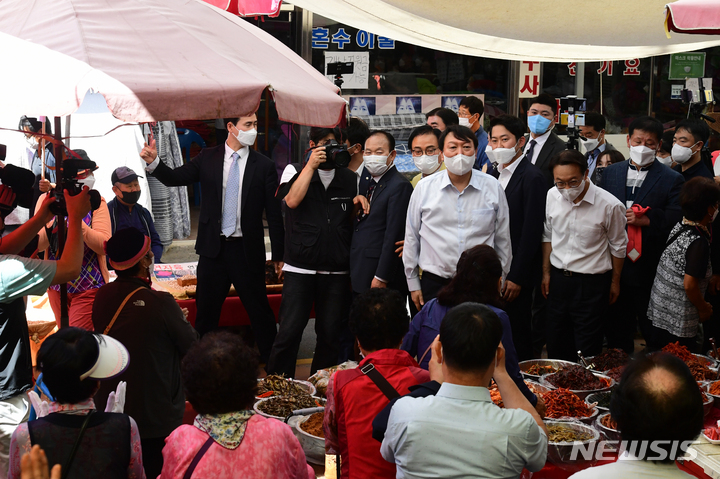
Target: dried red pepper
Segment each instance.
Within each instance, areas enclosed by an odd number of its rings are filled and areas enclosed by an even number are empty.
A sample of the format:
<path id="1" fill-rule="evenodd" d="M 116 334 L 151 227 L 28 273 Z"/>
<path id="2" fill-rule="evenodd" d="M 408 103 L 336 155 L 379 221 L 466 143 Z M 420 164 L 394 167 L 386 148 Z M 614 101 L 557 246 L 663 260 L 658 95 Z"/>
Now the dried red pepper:
<path id="1" fill-rule="evenodd" d="M 620 349 L 610 349 L 594 357 L 592 360 L 595 366 L 594 370 L 601 371 L 605 371 L 625 365 L 629 362 L 630 358 L 629 355 Z"/>
<path id="2" fill-rule="evenodd" d="M 561 388 L 543 393 L 542 396 L 547 408 L 546 417 L 550 418 L 573 417 L 589 417 L 593 412 L 583 400 L 567 389 Z"/>

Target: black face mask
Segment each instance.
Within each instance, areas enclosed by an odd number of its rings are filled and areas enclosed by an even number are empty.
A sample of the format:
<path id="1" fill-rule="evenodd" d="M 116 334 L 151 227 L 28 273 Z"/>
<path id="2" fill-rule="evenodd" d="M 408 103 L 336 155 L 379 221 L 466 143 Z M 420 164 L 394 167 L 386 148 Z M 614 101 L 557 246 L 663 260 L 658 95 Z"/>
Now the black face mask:
<path id="1" fill-rule="evenodd" d="M 122 201 L 127 204 L 133 205 L 137 203 L 139 199 L 141 192 L 142 191 L 124 192 L 123 190 L 122 195 Z"/>

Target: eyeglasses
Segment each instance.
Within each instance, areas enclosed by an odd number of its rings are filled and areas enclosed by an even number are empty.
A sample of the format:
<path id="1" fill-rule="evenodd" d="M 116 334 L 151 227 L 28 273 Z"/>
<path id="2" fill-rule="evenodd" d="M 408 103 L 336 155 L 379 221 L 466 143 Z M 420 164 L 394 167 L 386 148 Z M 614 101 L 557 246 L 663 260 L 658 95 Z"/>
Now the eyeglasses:
<path id="1" fill-rule="evenodd" d="M 555 182 L 555 186 L 559 189 L 573 188 L 577 188 L 581 184 L 582 180 L 573 179 L 572 181 L 566 182 L 558 181 L 560 182 Z"/>
<path id="2" fill-rule="evenodd" d="M 437 154 L 440 151 L 439 148 L 433 147 L 432 146 L 427 148 L 426 149 L 423 153 L 423 150 L 418 148 L 412 150 L 412 156 L 414 156 L 418 157 L 423 155 L 424 154 L 430 156 Z"/>

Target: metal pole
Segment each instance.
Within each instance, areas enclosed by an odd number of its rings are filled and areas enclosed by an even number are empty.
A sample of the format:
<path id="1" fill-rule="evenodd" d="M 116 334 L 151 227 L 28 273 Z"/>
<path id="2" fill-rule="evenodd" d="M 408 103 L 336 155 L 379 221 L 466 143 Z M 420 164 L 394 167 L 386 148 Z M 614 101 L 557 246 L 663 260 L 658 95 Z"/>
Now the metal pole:
<path id="1" fill-rule="evenodd" d="M 510 61 L 508 69 L 508 84 L 507 107 L 507 113 L 512 115 L 519 116 L 520 112 L 519 90 L 520 76 L 520 61 Z"/>
<path id="2" fill-rule="evenodd" d="M 63 190 L 63 181 L 62 183 L 64 150 L 61 140 L 61 117 L 54 117 L 55 137 L 58 141 L 54 150 L 56 161 L 56 187 L 61 193 Z M 69 321 L 67 299 L 67 283 L 60 284 L 61 313 L 60 316 L 61 328 L 69 327 Z M 58 252 L 57 257 L 60 258 L 63 252 L 67 231 L 66 218 L 60 215 L 57 216 L 58 234 Z"/>
<path id="3" fill-rule="evenodd" d="M 647 116 L 653 116 L 654 87 L 654 81 L 657 76 L 657 66 L 655 61 L 655 57 L 650 57 L 650 69 L 649 90 L 648 107 Z"/>
<path id="4" fill-rule="evenodd" d="M 313 12 L 308 10 L 295 7 L 296 17 L 296 52 L 307 62 L 312 66 L 312 46 L 311 42 L 313 23 Z M 309 133 L 309 127 L 300 124 L 298 129 L 293 128 L 291 132 L 291 142 L 292 162 L 298 163 L 302 163 L 306 143 Z M 294 131 L 298 131 L 298 138 L 293 138 Z"/>
<path id="5" fill-rule="evenodd" d="M 585 96 L 584 92 L 585 74 L 584 62 L 576 62 L 575 90 L 575 93 L 578 98 L 584 98 Z"/>

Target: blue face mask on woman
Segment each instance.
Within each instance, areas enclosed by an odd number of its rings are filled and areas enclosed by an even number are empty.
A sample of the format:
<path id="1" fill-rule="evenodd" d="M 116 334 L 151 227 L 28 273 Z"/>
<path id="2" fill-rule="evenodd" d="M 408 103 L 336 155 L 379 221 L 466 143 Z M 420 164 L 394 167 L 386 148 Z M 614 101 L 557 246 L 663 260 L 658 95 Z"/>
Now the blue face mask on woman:
<path id="1" fill-rule="evenodd" d="M 545 133 L 548 129 L 551 123 L 551 120 L 544 117 L 538 114 L 539 115 L 528 116 L 528 126 L 531 132 L 537 135 L 541 135 Z"/>

